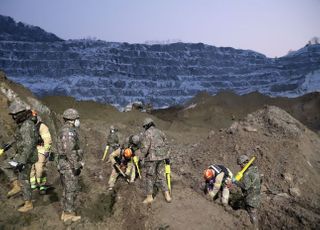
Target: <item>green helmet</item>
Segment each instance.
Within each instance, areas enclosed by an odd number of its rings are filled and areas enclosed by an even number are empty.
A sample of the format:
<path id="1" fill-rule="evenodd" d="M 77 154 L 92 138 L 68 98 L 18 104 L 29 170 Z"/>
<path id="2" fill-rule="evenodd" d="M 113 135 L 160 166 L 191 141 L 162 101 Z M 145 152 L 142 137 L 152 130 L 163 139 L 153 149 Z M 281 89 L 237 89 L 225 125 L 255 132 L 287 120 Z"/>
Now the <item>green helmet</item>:
<path id="1" fill-rule="evenodd" d="M 9 114 L 11 115 L 19 113 L 28 109 L 28 106 L 24 103 L 21 101 L 15 100 L 10 104 L 9 109 Z"/>
<path id="2" fill-rule="evenodd" d="M 145 118 L 144 122 L 143 123 L 143 127 L 146 126 L 147 126 L 152 123 L 154 124 L 154 121 L 150 118 Z"/>
<path id="3" fill-rule="evenodd" d="M 249 161 L 249 159 L 247 155 L 242 155 L 240 156 L 239 156 L 237 160 L 237 164 L 240 165 L 247 161 Z"/>
<path id="4" fill-rule="evenodd" d="M 78 111 L 72 108 L 70 108 L 68 109 L 63 112 L 63 118 L 70 120 L 75 120 L 80 118 Z"/>

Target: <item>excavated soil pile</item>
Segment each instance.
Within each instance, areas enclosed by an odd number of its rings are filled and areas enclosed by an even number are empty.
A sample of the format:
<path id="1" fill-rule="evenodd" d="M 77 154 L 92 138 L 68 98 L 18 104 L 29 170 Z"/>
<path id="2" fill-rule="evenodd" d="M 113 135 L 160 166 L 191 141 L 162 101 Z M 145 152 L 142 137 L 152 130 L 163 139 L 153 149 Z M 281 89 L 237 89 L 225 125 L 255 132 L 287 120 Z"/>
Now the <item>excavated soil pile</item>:
<path id="1" fill-rule="evenodd" d="M 219 204 L 206 200 L 201 190 L 203 170 L 212 163 L 222 163 L 229 167 L 235 174 L 239 169 L 235 163 L 238 155 L 245 153 L 257 157 L 256 163 L 263 175 L 263 194 L 259 217 L 262 229 L 287 228 L 307 228 L 316 229 L 320 221 L 319 177 L 320 165 L 320 137 L 306 127 L 319 131 L 319 127 L 316 119 L 319 115 L 319 94 L 314 94 L 293 100 L 280 102 L 291 115 L 276 107 L 263 107 L 264 97 L 256 95 L 241 97 L 230 94 L 216 97 L 198 96 L 185 107 L 158 111 L 153 111 L 151 115 L 136 111 L 121 113 L 111 106 L 90 102 L 79 102 L 67 97 L 48 97 L 41 100 L 36 99 L 28 90 L 7 80 L 4 75 L 0 74 L 1 85 L 0 100 L 0 144 L 10 142 L 15 125 L 8 113 L 8 102 L 17 96 L 37 109 L 43 120 L 48 124 L 54 138 L 54 152 L 56 133 L 62 122 L 61 115 L 65 108 L 73 107 L 80 111 L 81 119 L 81 141 L 85 154 L 85 164 L 80 183 L 81 187 L 77 203 L 78 211 L 82 216 L 82 221 L 68 225 L 64 224 L 60 221 L 61 209 L 61 188 L 59 175 L 53 162 L 48 163 L 48 181 L 52 187 L 44 197 L 34 191 L 33 196 L 35 208 L 28 214 L 19 214 L 16 209 L 22 202 L 21 194 L 7 200 L 6 194 L 10 188 L 8 179 L 0 171 L 0 210 L 6 210 L 0 214 L 0 229 L 213 229 L 248 229 L 250 225 L 247 213 L 237 206 L 239 191 L 233 187 L 231 203 L 235 209 L 227 213 Z M 166 133 L 172 150 L 172 189 L 173 200 L 170 205 L 165 202 L 162 193 L 158 192 L 151 207 L 143 206 L 142 201 L 145 196 L 143 187 L 145 182 L 139 179 L 133 184 L 128 184 L 120 177 L 113 193 L 107 192 L 107 184 L 111 170 L 110 164 L 101 161 L 110 124 L 118 126 L 121 142 L 129 135 L 139 133 L 143 131 L 141 126 L 143 119 L 150 116 L 153 118 L 158 127 Z M 4 160 L 6 156 L 1 156 L 0 161 Z"/>
<path id="2" fill-rule="evenodd" d="M 185 178 L 185 182 L 193 189 L 201 193 L 202 171 L 211 164 L 218 163 L 226 165 L 235 173 L 239 170 L 236 164 L 236 160 L 239 155 L 244 154 L 257 157 L 255 164 L 259 167 L 262 178 L 262 202 L 259 218 L 262 228 L 268 229 L 277 228 L 287 228 L 291 229 L 308 228 L 316 229 L 320 222 L 320 179 L 319 175 L 320 169 L 320 143 L 319 136 L 310 130 L 283 110 L 273 106 L 268 106 L 249 115 L 244 120 L 234 123 L 227 129 L 209 132 L 207 138 L 192 145 L 175 148 L 174 154 L 176 154 L 174 165 L 176 172 Z M 236 199 L 238 190 L 233 188 L 233 198 Z M 236 216 L 238 211 L 233 211 Z"/>

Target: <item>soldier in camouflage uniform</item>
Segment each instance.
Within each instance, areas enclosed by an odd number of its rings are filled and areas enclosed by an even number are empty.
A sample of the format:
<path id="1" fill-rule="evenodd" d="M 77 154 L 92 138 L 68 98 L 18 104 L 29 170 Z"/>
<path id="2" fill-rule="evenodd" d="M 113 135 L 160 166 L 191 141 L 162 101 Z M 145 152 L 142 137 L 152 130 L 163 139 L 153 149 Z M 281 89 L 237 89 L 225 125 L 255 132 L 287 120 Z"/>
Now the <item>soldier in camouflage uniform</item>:
<path id="1" fill-rule="evenodd" d="M 108 153 L 104 152 L 104 155 L 108 154 L 108 155 L 113 152 L 120 147 L 119 142 L 119 138 L 117 133 L 118 131 L 119 130 L 114 127 L 116 126 L 111 125 L 110 128 L 110 132 L 107 138 L 107 145 L 105 149 L 106 152 Z"/>
<path id="2" fill-rule="evenodd" d="M 31 110 L 23 102 L 15 100 L 17 101 L 13 101 L 9 107 L 9 113 L 17 124 L 17 128 L 15 132 L 16 148 L 16 153 L 14 157 L 8 162 L 18 173 L 19 181 L 22 187 L 23 197 L 25 202 L 23 206 L 17 210 L 20 212 L 27 212 L 33 209 L 32 198 L 32 193 L 29 180 L 30 173 L 32 165 L 38 160 L 37 157 L 36 146 L 38 137 L 37 136 L 36 128 L 34 122 L 31 120 L 32 114 Z M 18 183 L 15 179 L 13 183 Z"/>
<path id="3" fill-rule="evenodd" d="M 82 216 L 75 216 L 75 200 L 79 189 L 78 184 L 79 176 L 83 167 L 82 159 L 83 157 L 83 152 L 80 148 L 80 143 L 78 134 L 77 129 L 80 125 L 79 117 L 79 113 L 74 109 L 68 109 L 63 112 L 64 126 L 60 129 L 58 139 L 58 170 L 60 174 L 61 181 L 63 188 L 63 195 L 62 199 L 63 211 L 61 216 L 61 220 L 65 222 L 70 221 L 70 220 L 74 222 L 80 220 Z"/>
<path id="4" fill-rule="evenodd" d="M 122 147 L 117 149 L 110 154 L 110 161 L 112 166 L 112 170 L 108 184 L 109 184 L 109 191 L 113 190 L 116 181 L 119 175 L 120 174 L 119 169 L 124 173 L 128 182 L 133 183 L 136 177 L 136 167 L 133 161 L 133 157 L 135 156 L 139 156 L 140 154 L 140 143 L 139 136 L 137 135 L 132 135 L 128 138 L 127 138 L 126 142 Z"/>
<path id="5" fill-rule="evenodd" d="M 165 198 L 167 202 L 171 202 L 171 198 L 166 181 L 165 176 L 165 167 L 166 161 L 169 161 L 169 149 L 167 143 L 166 137 L 164 133 L 155 127 L 154 121 L 150 118 L 145 118 L 143 125 L 145 131 L 142 138 L 141 151 L 142 156 L 145 158 L 143 159 L 146 172 L 146 188 L 147 198 L 142 202 L 145 204 L 149 204 L 153 202 L 153 188 L 156 183 L 160 185 L 161 190 L 164 192 Z"/>
<path id="6" fill-rule="evenodd" d="M 244 195 L 245 207 L 250 217 L 250 220 L 254 227 L 254 229 L 258 229 L 258 225 L 257 208 L 259 207 L 260 203 L 260 194 L 261 184 L 260 175 L 258 169 L 258 167 L 254 165 L 250 165 L 248 169 L 245 171 L 242 179 L 240 182 L 234 181 L 235 184 L 240 187 Z M 237 164 L 240 165 L 241 169 L 249 162 L 249 158 L 245 155 L 241 155 L 237 160 Z"/>

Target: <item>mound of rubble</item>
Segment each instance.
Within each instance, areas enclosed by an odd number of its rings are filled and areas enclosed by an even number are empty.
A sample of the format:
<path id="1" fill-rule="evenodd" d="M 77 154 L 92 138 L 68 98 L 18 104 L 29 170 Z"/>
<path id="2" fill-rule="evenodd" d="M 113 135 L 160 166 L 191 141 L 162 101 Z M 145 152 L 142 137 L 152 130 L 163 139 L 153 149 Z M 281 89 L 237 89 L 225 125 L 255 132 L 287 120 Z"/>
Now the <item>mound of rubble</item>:
<path id="1" fill-rule="evenodd" d="M 178 174 L 192 180 L 185 180 L 191 188 L 201 193 L 202 171 L 212 163 L 221 163 L 227 166 L 235 173 L 240 170 L 235 162 L 239 155 L 246 154 L 257 157 L 255 164 L 259 167 L 262 178 L 262 204 L 260 208 L 260 221 L 262 229 L 270 229 L 279 228 L 292 229 L 307 228 L 316 229 L 320 222 L 320 140 L 318 135 L 307 128 L 301 123 L 283 110 L 274 106 L 265 106 L 264 108 L 248 115 L 245 119 L 235 122 L 227 129 L 211 130 L 207 138 L 184 148 L 185 152 L 175 149 L 176 158 L 175 167 Z M 232 192 L 235 197 L 238 191 L 235 187 Z"/>

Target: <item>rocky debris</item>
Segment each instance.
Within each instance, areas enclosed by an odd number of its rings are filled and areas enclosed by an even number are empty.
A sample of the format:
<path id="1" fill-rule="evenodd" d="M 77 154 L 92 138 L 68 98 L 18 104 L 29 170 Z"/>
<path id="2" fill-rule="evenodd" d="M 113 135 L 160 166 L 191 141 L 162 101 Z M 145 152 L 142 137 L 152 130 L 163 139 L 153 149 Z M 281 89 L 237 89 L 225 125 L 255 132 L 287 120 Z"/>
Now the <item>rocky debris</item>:
<path id="1" fill-rule="evenodd" d="M 262 206 L 260 215 L 268 218 L 260 218 L 261 226 L 268 225 L 268 220 L 278 218 L 277 222 L 281 225 L 280 222 L 285 221 L 287 215 L 286 211 L 269 212 L 277 206 L 279 210 L 284 209 L 289 201 L 298 205 L 298 202 L 303 202 L 311 206 L 309 210 L 319 207 L 320 204 L 310 203 L 310 200 L 319 199 L 320 195 L 315 191 L 319 188 L 320 178 L 316 175 L 318 170 L 311 168 L 305 159 L 308 155 L 308 159 L 311 163 L 310 153 L 313 155 L 320 146 L 320 141 L 312 142 L 307 148 L 303 148 L 306 139 L 313 139 L 316 134 L 312 133 L 306 132 L 306 127 L 282 109 L 274 106 L 265 106 L 264 108 L 250 114 L 241 121 L 233 122 L 226 132 L 220 132 L 208 138 L 206 138 L 198 142 L 197 151 L 183 153 L 179 152 L 174 153 L 193 156 L 189 161 L 183 158 L 181 162 L 175 163 L 189 168 L 189 173 L 183 176 L 194 181 L 189 183 L 195 190 L 201 193 L 194 185 L 201 184 L 202 179 L 201 174 L 204 169 L 209 165 L 215 163 L 221 163 L 229 167 L 235 174 L 239 169 L 236 163 L 237 156 L 245 153 L 251 156 L 255 155 L 257 158 L 255 162 L 258 166 L 262 175 L 262 192 L 267 195 L 262 198 Z M 306 227 L 297 219 L 304 219 L 304 223 L 311 227 L 315 225 L 314 218 L 320 221 L 320 217 L 315 211 L 310 218 L 293 209 L 288 212 L 293 213 L 294 217 L 287 226 L 288 228 L 296 226 Z M 274 206 L 271 208 L 268 203 L 270 199 L 269 194 L 274 194 L 270 196 Z M 254 131 L 248 131 L 244 127 L 254 127 Z M 293 185 L 299 181 L 301 182 L 299 188 Z M 307 181 L 313 181 L 311 186 Z M 312 165 L 316 162 L 313 160 Z"/>
<path id="2" fill-rule="evenodd" d="M 294 188 L 290 188 L 289 191 L 290 195 L 296 198 L 300 197 L 301 195 L 300 189 L 295 187 Z"/>
<path id="3" fill-rule="evenodd" d="M 262 180 L 262 202 L 259 212 L 259 219 L 262 229 L 286 228 L 291 229 L 317 229 L 320 218 L 318 211 L 320 206 L 319 156 L 320 142 L 319 136 L 308 129 L 282 109 L 267 106 L 244 116 L 241 109 L 232 108 L 232 112 L 238 119 L 237 128 L 231 135 L 226 132 L 233 122 L 227 114 L 223 119 L 219 119 L 219 111 L 227 112 L 207 105 L 203 108 L 199 105 L 195 108 L 187 111 L 189 116 L 181 116 L 175 109 L 162 111 L 161 117 L 156 113 L 146 114 L 134 111 L 127 113 L 120 113 L 114 108 L 91 102 L 78 102 L 65 97 L 55 98 L 46 101 L 46 105 L 50 108 L 49 116 L 54 118 L 53 124 L 59 127 L 59 115 L 55 116 L 55 112 L 61 114 L 65 108 L 72 107 L 78 109 L 81 115 L 81 135 L 85 150 L 85 165 L 81 177 L 81 190 L 78 201 L 79 211 L 83 218 L 80 222 L 65 227 L 59 219 L 61 212 L 60 202 L 61 188 L 58 174 L 54 165 L 49 165 L 48 178 L 54 189 L 42 198 L 35 195 L 35 208 L 31 215 L 23 216 L 17 214 L 15 204 L 20 197 L 8 200 L 1 195 L 0 210 L 7 210 L 0 217 L 0 227 L 39 229 L 43 228 L 56 229 L 150 229 L 157 227 L 169 227 L 175 229 L 212 229 L 213 224 L 218 229 L 247 229 L 251 227 L 247 212 L 241 209 L 225 212 L 220 205 L 206 200 L 201 189 L 203 170 L 213 163 L 220 163 L 225 165 L 235 173 L 241 169 L 236 164 L 237 157 L 244 153 L 257 157 L 255 163 L 259 168 Z M 146 116 L 151 116 L 159 127 L 167 134 L 171 149 L 173 202 L 168 205 L 164 200 L 161 192 L 157 192 L 155 204 L 150 208 L 141 205 L 144 195 L 144 181 L 137 180 L 135 184 L 129 185 L 119 178 L 113 194 L 107 194 L 107 183 L 111 170 L 110 165 L 100 160 L 104 150 L 107 131 L 111 124 L 117 124 L 122 141 L 130 134 L 142 132 L 141 123 Z M 5 141 L 9 140 L 10 131 L 14 126 L 6 111 L 8 99 L 1 91 L 0 98 L 0 134 Z M 33 97 L 15 85 L 4 82 L 25 101 L 31 102 Z M 7 179 L 0 172 L 0 194 L 5 194 L 9 188 Z M 249 126 L 258 130 L 250 133 L 243 129 Z M 233 197 L 240 191 L 235 189 Z M 40 110 L 47 116 L 46 109 Z M 191 113 L 197 113 L 196 117 Z M 300 119 L 304 122 L 308 119 Z"/>

